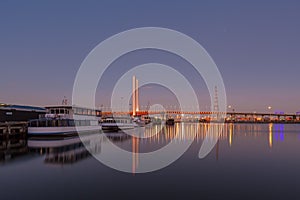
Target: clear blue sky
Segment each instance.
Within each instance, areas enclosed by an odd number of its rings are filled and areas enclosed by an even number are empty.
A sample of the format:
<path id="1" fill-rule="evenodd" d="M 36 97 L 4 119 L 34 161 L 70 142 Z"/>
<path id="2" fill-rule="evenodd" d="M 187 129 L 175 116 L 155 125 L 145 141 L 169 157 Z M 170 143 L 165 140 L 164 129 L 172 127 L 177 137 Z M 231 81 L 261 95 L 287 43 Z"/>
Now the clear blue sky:
<path id="1" fill-rule="evenodd" d="M 37 105 L 54 104 L 61 102 L 63 95 L 71 98 L 73 82 L 77 71 L 81 63 L 88 53 L 99 43 L 112 35 L 131 28 L 150 26 L 167 27 L 185 33 L 202 44 L 214 60 L 222 73 L 228 96 L 228 103 L 238 110 L 257 111 L 265 111 L 268 105 L 272 106 L 274 110 L 283 110 L 289 112 L 300 110 L 299 76 L 300 72 L 300 11 L 300 1 L 187 1 L 135 1 L 130 1 L 14 1 L 0 1 L 0 102 Z M 202 106 L 208 104 L 207 92 L 203 81 L 193 76 L 193 71 L 181 60 L 173 55 L 156 51 L 145 51 L 133 53 L 121 58 L 115 62 L 107 73 L 107 78 L 100 83 L 97 101 L 101 104 L 107 104 L 107 98 L 111 86 L 121 73 L 135 65 L 150 62 L 158 62 L 170 65 L 187 75 L 196 87 L 199 98 L 203 100 Z M 145 103 L 148 99 L 152 104 L 155 92 L 160 93 L 161 88 L 156 91 L 144 92 L 142 98 Z"/>

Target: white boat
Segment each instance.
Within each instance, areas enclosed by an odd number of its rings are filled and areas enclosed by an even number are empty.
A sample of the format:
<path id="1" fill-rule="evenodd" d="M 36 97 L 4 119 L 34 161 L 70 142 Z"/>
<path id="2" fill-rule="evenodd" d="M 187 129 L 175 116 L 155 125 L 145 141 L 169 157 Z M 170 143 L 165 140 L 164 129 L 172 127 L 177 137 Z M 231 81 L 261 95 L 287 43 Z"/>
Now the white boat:
<path id="1" fill-rule="evenodd" d="M 99 123 L 101 116 L 101 112 L 102 111 L 98 110 L 67 105 L 60 105 L 56 106 L 46 106 L 47 112 L 48 113 L 38 119 L 29 121 L 28 130 L 28 135 L 48 136 L 53 135 L 53 136 L 68 135 L 76 134 L 79 132 L 85 132 L 98 131 L 102 129 Z"/>
<path id="2" fill-rule="evenodd" d="M 134 125 L 137 127 L 144 127 L 146 124 L 144 120 L 143 120 L 139 117 L 134 117 L 133 120 Z"/>
<path id="3" fill-rule="evenodd" d="M 101 125 L 104 132 L 117 132 L 121 130 L 125 130 L 132 129 L 136 126 L 135 125 L 130 117 L 109 117 L 111 118 L 107 118 L 102 121 Z"/>
<path id="4" fill-rule="evenodd" d="M 151 123 L 151 118 L 148 116 L 142 115 L 144 116 L 137 116 L 133 118 L 133 120 L 134 124 L 138 127 L 143 127 L 150 123 Z"/>
<path id="5" fill-rule="evenodd" d="M 146 125 L 150 123 L 151 123 L 151 118 L 147 115 L 143 116 L 141 116 L 141 120 L 145 122 Z"/>

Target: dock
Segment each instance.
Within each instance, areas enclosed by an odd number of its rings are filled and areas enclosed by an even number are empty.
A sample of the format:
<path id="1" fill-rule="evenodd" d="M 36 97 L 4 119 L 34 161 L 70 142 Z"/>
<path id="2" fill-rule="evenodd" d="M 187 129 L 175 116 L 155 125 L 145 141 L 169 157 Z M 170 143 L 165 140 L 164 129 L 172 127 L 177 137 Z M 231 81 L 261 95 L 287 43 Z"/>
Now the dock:
<path id="1" fill-rule="evenodd" d="M 0 123 L 0 164 L 8 161 L 17 156 L 19 156 L 27 153 L 28 151 L 26 139 L 27 132 L 28 122 L 3 122 L 5 123 Z"/>
<path id="2" fill-rule="evenodd" d="M 8 139 L 14 136 L 26 136 L 28 126 L 28 122 L 24 122 L 22 121 L 20 122 L 8 122 L 0 123 L 0 135 L 2 139 Z"/>

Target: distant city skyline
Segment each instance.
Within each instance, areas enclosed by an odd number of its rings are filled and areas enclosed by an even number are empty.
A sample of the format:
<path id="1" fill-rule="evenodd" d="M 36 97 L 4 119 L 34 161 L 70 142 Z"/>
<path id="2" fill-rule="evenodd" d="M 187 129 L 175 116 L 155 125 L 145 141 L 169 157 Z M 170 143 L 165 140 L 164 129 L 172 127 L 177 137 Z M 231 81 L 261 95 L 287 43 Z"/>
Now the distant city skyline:
<path id="1" fill-rule="evenodd" d="M 49 2 L 30 1 L 8 2 L 0 2 L 0 21 L 1 25 L 0 48 L 0 64 L 1 68 L 0 87 L 0 102 L 7 103 L 43 106 L 61 103 L 64 96 L 71 100 L 73 84 L 77 71 L 87 54 L 100 42 L 113 35 L 128 29 L 150 26 L 170 28 L 181 32 L 193 38 L 203 46 L 214 60 L 222 74 L 227 94 L 227 102 L 231 109 L 242 111 L 268 111 L 268 107 L 272 106 L 272 111 L 296 112 L 300 110 L 300 98 L 298 78 L 300 71 L 300 36 L 300 1 L 250 1 L 246 2 L 234 1 L 209 1 L 202 2 L 192 1 L 188 3 L 180 1 L 129 1 L 108 1 L 79 3 L 79 1 Z M 119 58 L 109 67 L 104 78 L 100 80 L 96 97 L 97 106 L 103 105 L 108 106 L 110 101 L 109 97 L 115 83 L 122 74 L 133 67 L 145 63 L 154 62 L 166 64 L 181 72 L 190 81 L 198 95 L 200 105 L 200 109 L 210 105 L 209 96 L 205 83 L 200 76 L 196 74 L 191 65 L 177 56 L 170 53 L 156 50 L 144 50 L 129 53 Z M 140 105 L 144 105 L 157 103 L 175 105 L 176 101 L 173 95 L 164 88 L 153 85 L 141 87 L 140 94 Z"/>

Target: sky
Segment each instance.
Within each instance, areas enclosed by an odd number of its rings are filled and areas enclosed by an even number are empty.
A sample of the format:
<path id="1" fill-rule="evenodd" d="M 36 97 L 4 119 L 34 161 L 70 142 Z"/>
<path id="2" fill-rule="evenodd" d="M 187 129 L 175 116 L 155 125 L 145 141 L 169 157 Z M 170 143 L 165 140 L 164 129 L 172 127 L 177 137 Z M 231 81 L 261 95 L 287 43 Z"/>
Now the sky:
<path id="1" fill-rule="evenodd" d="M 74 80 L 77 72 L 81 64 L 90 51 L 102 41 L 115 34 L 129 29 L 143 27 L 162 27 L 179 31 L 191 37 L 202 45 L 210 55 L 216 64 L 223 78 L 227 95 L 227 101 L 235 110 L 244 111 L 266 111 L 269 105 L 275 111 L 295 112 L 300 110 L 299 76 L 300 72 L 300 19 L 300 1 L 230 1 L 170 1 L 140 1 L 134 0 L 126 1 L 28 1 L 0 1 L 0 102 L 16 104 L 41 105 L 59 104 L 64 96 L 71 99 Z M 196 92 L 202 109 L 210 105 L 208 94 L 205 83 L 201 77 L 195 75 L 193 68 L 188 63 L 177 56 L 170 53 L 157 50 L 143 50 L 129 53 L 121 57 L 109 66 L 105 76 L 99 83 L 96 98 L 98 105 L 109 105 L 109 99 L 113 86 L 121 75 L 134 66 L 150 62 L 156 62 L 166 64 L 178 70 L 188 78 Z M 176 104 L 176 100 L 168 89 L 152 85 L 141 88 L 140 95 L 142 105 L 158 103 L 167 105 Z"/>

